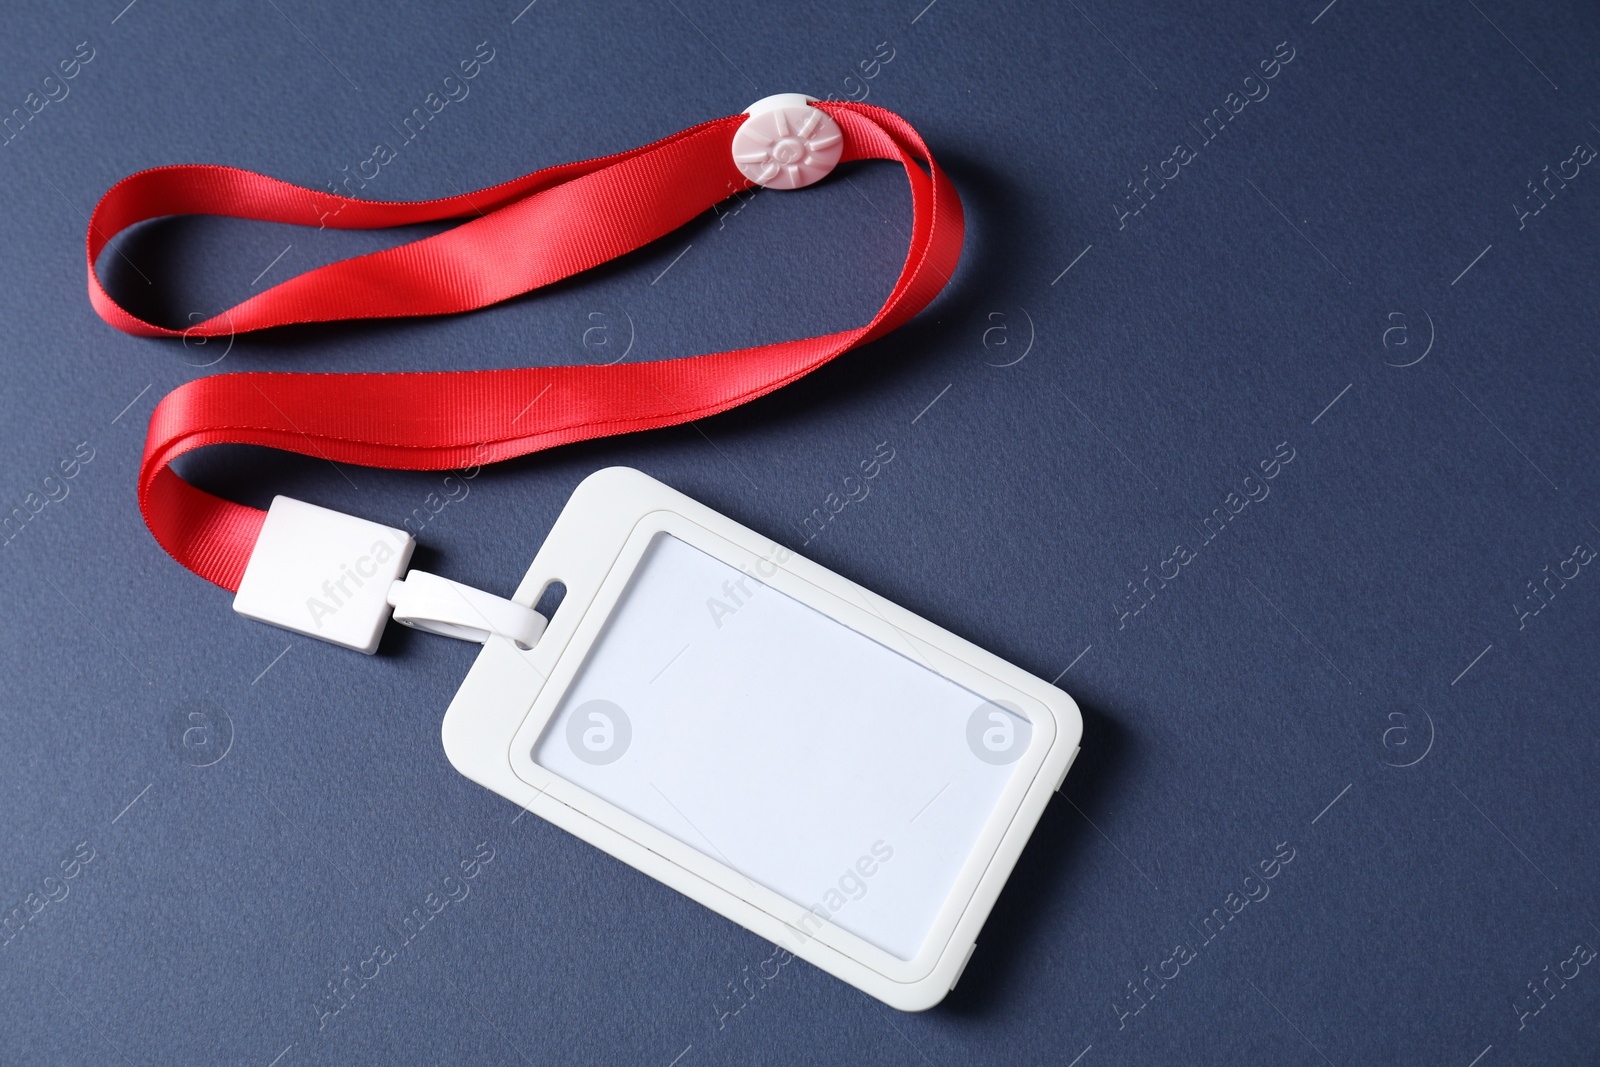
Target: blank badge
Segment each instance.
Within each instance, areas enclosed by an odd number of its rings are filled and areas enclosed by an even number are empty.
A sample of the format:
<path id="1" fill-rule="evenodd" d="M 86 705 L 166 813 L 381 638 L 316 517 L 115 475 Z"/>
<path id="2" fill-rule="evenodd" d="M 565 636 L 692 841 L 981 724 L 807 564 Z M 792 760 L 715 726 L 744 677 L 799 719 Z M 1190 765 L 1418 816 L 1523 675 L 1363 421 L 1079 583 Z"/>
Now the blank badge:
<path id="1" fill-rule="evenodd" d="M 490 639 L 449 708 L 442 734 L 451 763 L 474 780 L 892 1006 L 911 1011 L 933 1006 L 952 988 L 1021 849 L 1078 751 L 1082 720 L 1071 697 L 1038 679 L 634 470 L 612 467 L 580 484 L 513 598 L 530 606 L 558 581 L 566 591 L 542 638 L 529 650 L 499 637 Z"/>

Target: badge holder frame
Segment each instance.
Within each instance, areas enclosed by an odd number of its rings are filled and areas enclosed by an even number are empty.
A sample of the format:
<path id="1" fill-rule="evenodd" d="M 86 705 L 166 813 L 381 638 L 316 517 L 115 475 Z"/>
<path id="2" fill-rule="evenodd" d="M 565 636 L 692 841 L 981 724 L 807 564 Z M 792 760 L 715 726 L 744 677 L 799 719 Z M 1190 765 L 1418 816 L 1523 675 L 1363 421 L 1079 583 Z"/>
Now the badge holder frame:
<path id="1" fill-rule="evenodd" d="M 531 607 L 557 581 L 566 593 L 535 646 L 525 650 L 503 637 L 491 635 L 449 706 L 442 725 L 443 746 L 453 767 L 470 779 L 840 979 L 900 1010 L 921 1011 L 938 1003 L 955 984 L 975 949 L 976 938 L 1041 815 L 1078 754 L 1083 718 L 1067 693 L 633 469 L 618 467 L 600 470 L 580 483 L 520 583 L 512 602 Z M 918 953 L 904 960 L 831 923 L 816 924 L 811 912 L 714 857 L 534 763 L 533 751 L 652 542 L 667 533 L 735 568 L 762 574 L 761 581 L 889 649 L 908 648 L 935 673 L 1023 716 L 1031 726 L 1030 737 Z"/>

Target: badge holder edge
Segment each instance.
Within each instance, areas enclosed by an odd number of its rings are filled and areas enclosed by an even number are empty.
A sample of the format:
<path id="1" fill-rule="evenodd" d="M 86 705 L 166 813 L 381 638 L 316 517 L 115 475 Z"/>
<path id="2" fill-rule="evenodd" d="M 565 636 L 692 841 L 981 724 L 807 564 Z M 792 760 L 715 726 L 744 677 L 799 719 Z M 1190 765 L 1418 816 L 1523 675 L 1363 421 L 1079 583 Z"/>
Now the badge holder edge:
<path id="1" fill-rule="evenodd" d="M 1003 826 L 986 828 L 973 853 L 989 860 L 962 873 L 977 875 L 971 892 L 946 904 L 958 914 L 927 972 L 908 981 L 903 968 L 871 965 L 815 936 L 798 936 L 793 924 L 743 898 L 719 882 L 666 857 L 608 823 L 527 783 L 512 767 L 512 744 L 549 677 L 549 668 L 569 653 L 569 644 L 638 523 L 653 512 L 667 511 L 738 544 L 771 540 L 637 470 L 613 466 L 590 475 L 574 491 L 511 599 L 531 607 L 553 580 L 566 585 L 566 595 L 539 644 L 525 652 L 503 638 L 490 638 L 451 701 L 440 730 L 448 759 L 461 774 L 900 1011 L 921 1011 L 938 1003 L 955 984 L 973 952 L 978 935 L 1052 795 L 1059 788 L 1078 751 L 1082 733 L 1082 716 L 1070 695 L 985 650 L 878 596 L 878 603 L 910 624 L 919 640 L 1021 692 L 1047 709 L 1050 730 L 1035 730 L 1033 744 L 1046 744 L 1044 756 Z M 836 582 L 856 591 L 862 587 L 796 554 L 782 564 L 823 589 Z M 741 873 L 710 860 L 734 879 L 747 881 Z"/>

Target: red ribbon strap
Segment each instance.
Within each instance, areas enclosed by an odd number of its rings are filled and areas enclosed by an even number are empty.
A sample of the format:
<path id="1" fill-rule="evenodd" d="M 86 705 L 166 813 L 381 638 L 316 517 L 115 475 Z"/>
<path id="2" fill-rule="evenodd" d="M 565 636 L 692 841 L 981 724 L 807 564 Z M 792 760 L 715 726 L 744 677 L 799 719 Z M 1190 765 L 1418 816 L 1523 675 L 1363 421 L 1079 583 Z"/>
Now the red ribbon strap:
<path id="1" fill-rule="evenodd" d="M 87 238 L 89 299 L 112 326 L 142 336 L 218 336 L 294 323 L 452 313 L 483 307 L 583 271 L 658 239 L 750 184 L 732 163 L 731 141 L 743 115 L 708 122 L 644 147 L 604 158 L 552 167 L 476 193 L 417 203 L 353 201 L 235 168 L 196 165 L 158 168 L 132 175 L 109 190 L 95 208 Z M 645 363 L 429 373 L 337 374 L 236 373 L 197 378 L 166 395 L 152 415 L 139 477 L 140 510 L 157 541 L 184 566 L 225 589 L 236 590 L 266 514 L 196 489 L 169 468 L 174 459 L 194 449 L 225 442 L 262 445 L 346 463 L 398 469 L 443 470 L 511 458 L 558 444 L 697 420 L 775 390 L 850 349 L 882 336 L 914 316 L 940 291 L 957 264 L 964 232 L 959 198 L 912 126 L 889 111 L 859 103 L 819 103 L 845 134 L 843 161 L 870 159 L 900 161 L 912 188 L 913 230 L 905 264 L 890 296 L 869 324 L 839 333 L 693 357 Z M 456 217 L 470 220 L 435 236 L 307 271 L 185 331 L 164 328 L 131 315 L 105 291 L 94 270 L 95 259 L 117 232 L 144 220 L 175 214 L 207 214 L 338 228 L 372 229 Z"/>

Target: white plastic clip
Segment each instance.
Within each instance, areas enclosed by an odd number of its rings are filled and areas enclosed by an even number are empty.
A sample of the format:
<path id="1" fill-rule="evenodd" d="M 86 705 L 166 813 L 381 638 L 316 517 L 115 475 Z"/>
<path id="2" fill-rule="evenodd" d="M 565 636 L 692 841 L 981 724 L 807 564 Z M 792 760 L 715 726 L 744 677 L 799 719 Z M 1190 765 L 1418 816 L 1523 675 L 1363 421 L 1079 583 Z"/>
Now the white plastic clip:
<path id="1" fill-rule="evenodd" d="M 372 655 L 393 607 L 393 618 L 412 628 L 484 644 L 491 635 L 502 635 L 527 650 L 542 636 L 547 621 L 533 609 L 435 575 L 413 570 L 401 581 L 415 544 L 407 532 L 279 495 L 273 500 L 238 588 L 233 608 L 248 617 Z"/>
<path id="2" fill-rule="evenodd" d="M 732 152 L 735 164 L 749 180 L 764 187 L 778 189 L 796 189 L 815 183 L 830 173 L 841 157 L 843 146 L 842 131 L 832 117 L 811 105 L 815 98 L 796 93 L 785 93 L 762 98 L 746 109 L 747 119 L 733 135 Z"/>
<path id="3" fill-rule="evenodd" d="M 375 652 L 389 613 L 385 597 L 392 582 L 406 569 L 415 543 L 404 531 L 282 496 L 273 499 L 240 583 L 233 606 L 236 612 L 260 621 L 369 654 Z"/>
<path id="4" fill-rule="evenodd" d="M 531 648 L 543 634 L 547 620 L 531 608 L 430 573 L 413 570 L 402 580 L 393 581 L 386 596 L 396 622 L 418 630 L 483 644 L 492 634 L 508 638 L 524 650 Z"/>

